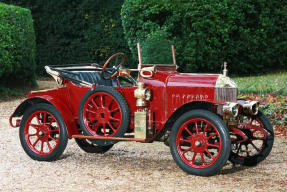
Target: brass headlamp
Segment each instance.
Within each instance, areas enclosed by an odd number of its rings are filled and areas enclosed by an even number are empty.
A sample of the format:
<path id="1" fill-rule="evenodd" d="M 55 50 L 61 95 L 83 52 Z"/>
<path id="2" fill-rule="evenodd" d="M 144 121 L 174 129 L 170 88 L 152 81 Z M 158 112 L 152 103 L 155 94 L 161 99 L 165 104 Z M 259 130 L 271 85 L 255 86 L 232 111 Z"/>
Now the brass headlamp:
<path id="1" fill-rule="evenodd" d="M 230 102 L 225 105 L 223 105 L 223 112 L 226 114 L 228 114 L 232 116 L 232 117 L 236 117 L 238 115 L 239 109 L 239 104 L 232 102 Z"/>
<path id="2" fill-rule="evenodd" d="M 257 115 L 257 114 L 259 110 L 259 102 L 257 101 L 246 101 L 243 106 L 243 109 L 244 113 L 252 115 Z"/>
<path id="3" fill-rule="evenodd" d="M 138 82 L 137 84 L 138 88 L 136 90 L 135 88 L 134 95 L 136 99 L 137 97 L 136 106 L 138 106 L 142 107 L 146 106 L 146 101 L 150 100 L 151 96 L 151 92 L 148 89 L 144 88 L 144 83 L 142 82 Z"/>

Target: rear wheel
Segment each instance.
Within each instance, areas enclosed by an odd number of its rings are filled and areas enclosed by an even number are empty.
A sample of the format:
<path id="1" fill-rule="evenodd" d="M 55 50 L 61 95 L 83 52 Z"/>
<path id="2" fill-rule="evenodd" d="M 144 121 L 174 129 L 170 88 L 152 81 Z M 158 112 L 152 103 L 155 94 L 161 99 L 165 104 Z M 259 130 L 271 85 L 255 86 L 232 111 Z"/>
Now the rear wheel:
<path id="1" fill-rule="evenodd" d="M 104 153 L 111 149 L 113 146 L 114 145 L 103 146 L 99 146 L 93 143 L 87 139 L 81 139 L 75 138 L 75 140 L 78 146 L 84 151 L 88 153 Z"/>
<path id="2" fill-rule="evenodd" d="M 177 165 L 187 173 L 202 176 L 209 176 L 213 175 L 222 168 L 225 164 L 228 158 L 230 151 L 230 141 L 229 134 L 225 125 L 223 121 L 219 117 L 212 113 L 208 111 L 204 110 L 193 110 L 183 114 L 174 124 L 171 131 L 170 138 L 170 145 L 171 153 Z"/>
<path id="3" fill-rule="evenodd" d="M 269 154 L 271 152 L 274 140 L 274 135 L 273 128 L 266 116 L 262 112 L 258 111 L 260 112 L 255 116 L 246 116 L 239 124 L 238 129 L 244 133 L 247 137 L 247 140 L 242 142 L 242 138 L 238 135 L 231 132 L 232 144 L 232 149 L 229 160 L 235 164 L 239 164 L 249 166 L 253 166 L 264 160 Z"/>
<path id="4" fill-rule="evenodd" d="M 90 136 L 118 137 L 123 137 L 127 130 L 129 125 L 129 119 L 130 113 L 129 108 L 126 101 L 120 93 L 111 87 L 101 86 L 97 86 L 94 90 L 90 90 L 85 94 L 81 100 L 79 107 L 79 120 L 80 126 L 84 134 Z M 101 146 L 108 146 L 113 144 L 118 141 L 106 140 L 97 140 L 93 139 L 95 140 L 90 140 L 95 144 Z"/>
<path id="5" fill-rule="evenodd" d="M 19 132 L 21 144 L 26 153 L 34 160 L 43 161 L 51 161 L 55 160 L 62 154 L 66 147 L 68 140 L 66 129 L 64 122 L 60 114 L 57 109 L 53 106 L 48 104 L 38 104 L 31 107 L 25 112 L 22 120 L 21 121 Z"/>

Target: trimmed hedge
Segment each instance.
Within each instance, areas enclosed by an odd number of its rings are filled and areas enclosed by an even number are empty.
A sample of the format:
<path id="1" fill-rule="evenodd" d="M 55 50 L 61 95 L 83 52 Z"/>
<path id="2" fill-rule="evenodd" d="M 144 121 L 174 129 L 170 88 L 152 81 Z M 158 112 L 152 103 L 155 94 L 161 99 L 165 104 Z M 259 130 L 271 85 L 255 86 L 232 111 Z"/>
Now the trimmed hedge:
<path id="1" fill-rule="evenodd" d="M 24 8 L 8 5 L 0 3 L 0 65 L 0 86 L 10 86 L 14 84 L 20 85 L 25 84 L 35 85 L 35 35 L 33 26 L 33 22 L 31 14 L 29 10 Z"/>
<path id="2" fill-rule="evenodd" d="M 230 64 L 228 68 L 231 74 L 241 74 L 262 73 L 270 70 L 287 69 L 287 0 L 272 1 L 266 0 L 228 0 L 224 1 L 216 0 L 198 0 L 194 1 L 178 0 L 126 0 L 122 8 L 121 15 L 126 39 L 135 59 L 136 57 L 136 42 L 146 43 L 146 39 L 152 39 L 153 34 L 167 34 L 165 39 L 175 44 L 177 61 L 181 71 L 190 72 L 220 72 L 223 62 L 226 61 Z"/>
<path id="3" fill-rule="evenodd" d="M 45 65 L 56 65 L 72 63 L 80 63 L 95 62 L 102 64 L 113 54 L 117 52 L 122 52 L 126 53 L 127 60 L 127 64 L 131 63 L 129 59 L 131 56 L 128 46 L 124 38 L 120 14 L 122 4 L 124 0 L 105 0 L 107 1 L 99 0 L 53 0 L 45 1 L 23 0 L 5 0 L 6 2 L 23 6 L 31 9 L 35 24 L 37 42 L 36 63 L 37 61 L 38 72 L 44 72 L 43 67 Z"/>

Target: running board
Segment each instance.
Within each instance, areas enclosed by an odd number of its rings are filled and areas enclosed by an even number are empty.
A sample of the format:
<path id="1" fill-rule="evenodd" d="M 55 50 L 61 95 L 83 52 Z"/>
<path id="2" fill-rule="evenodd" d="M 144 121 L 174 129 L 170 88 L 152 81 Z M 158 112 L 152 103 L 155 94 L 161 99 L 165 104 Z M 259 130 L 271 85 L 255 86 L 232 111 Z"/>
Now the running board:
<path id="1" fill-rule="evenodd" d="M 77 135 L 72 135 L 72 138 L 87 139 L 103 140 L 110 140 L 125 141 L 130 141 L 143 142 L 147 142 L 147 140 L 145 139 L 141 139 L 126 137 L 111 137 L 97 136 L 93 136 Z"/>

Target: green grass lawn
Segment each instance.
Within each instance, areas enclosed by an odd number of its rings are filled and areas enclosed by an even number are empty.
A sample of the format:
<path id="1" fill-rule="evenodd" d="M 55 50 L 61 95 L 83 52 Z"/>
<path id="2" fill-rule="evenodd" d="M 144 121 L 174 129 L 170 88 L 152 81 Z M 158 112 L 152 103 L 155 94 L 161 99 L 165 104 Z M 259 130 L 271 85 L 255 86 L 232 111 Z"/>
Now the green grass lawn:
<path id="1" fill-rule="evenodd" d="M 282 73 L 278 73 L 267 75 L 258 76 L 242 77 L 237 77 L 232 79 L 237 83 L 239 91 L 239 93 L 245 93 L 266 94 L 271 94 L 282 95 L 287 96 L 287 72 L 280 72 Z"/>

